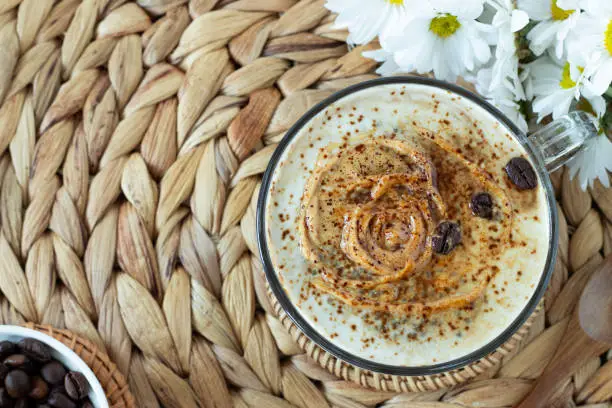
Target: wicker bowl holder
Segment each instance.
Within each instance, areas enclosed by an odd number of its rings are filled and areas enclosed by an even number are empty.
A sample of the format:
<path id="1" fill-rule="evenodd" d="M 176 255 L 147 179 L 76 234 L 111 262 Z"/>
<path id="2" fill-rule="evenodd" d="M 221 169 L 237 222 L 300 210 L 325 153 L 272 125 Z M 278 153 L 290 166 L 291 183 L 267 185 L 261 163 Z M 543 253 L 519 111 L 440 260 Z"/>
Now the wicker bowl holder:
<path id="1" fill-rule="evenodd" d="M 401 376 L 382 374 L 357 367 L 325 351 L 303 333 L 287 314 L 268 287 L 267 293 L 280 321 L 293 338 L 309 357 L 334 375 L 362 386 L 386 391 L 403 392 L 431 392 L 447 389 L 484 375 L 490 370 L 499 367 L 504 357 L 518 347 L 529 332 L 531 326 L 542 309 L 543 301 L 540 302 L 532 314 L 518 330 L 503 344 L 493 352 L 476 361 L 458 369 L 446 371 L 438 374 L 423 376 Z"/>
<path id="2" fill-rule="evenodd" d="M 347 48 L 347 31 L 336 29 L 324 0 L 0 0 L 0 324 L 30 325 L 59 339 L 77 352 L 94 369 L 114 406 L 148 408 L 322 408 L 514 406 L 526 395 L 563 338 L 564 326 L 590 274 L 612 250 L 612 189 L 598 184 L 584 192 L 563 168 L 551 175 L 559 208 L 560 234 L 557 263 L 540 310 L 505 344 L 486 358 L 455 371 L 427 377 L 393 377 L 368 372 L 333 358 L 300 333 L 267 290 L 256 238 L 256 205 L 262 177 L 273 151 L 291 125 L 310 107 L 344 87 L 376 77 L 376 62 L 361 55 L 378 44 Z M 612 352 L 587 362 L 555 396 L 554 406 L 607 408 L 612 396 Z"/>
<path id="3" fill-rule="evenodd" d="M 116 366 L 110 359 L 107 354 L 99 350 L 93 343 L 88 340 L 78 336 L 67 330 L 56 329 L 48 325 L 42 325 L 31 323 L 26 323 L 25 327 L 36 330 L 56 339 L 65 345 L 73 351 L 89 366 L 96 376 L 105 392 L 110 408 L 134 408 L 136 405 L 134 398 L 129 389 L 126 379 L 119 371 Z"/>

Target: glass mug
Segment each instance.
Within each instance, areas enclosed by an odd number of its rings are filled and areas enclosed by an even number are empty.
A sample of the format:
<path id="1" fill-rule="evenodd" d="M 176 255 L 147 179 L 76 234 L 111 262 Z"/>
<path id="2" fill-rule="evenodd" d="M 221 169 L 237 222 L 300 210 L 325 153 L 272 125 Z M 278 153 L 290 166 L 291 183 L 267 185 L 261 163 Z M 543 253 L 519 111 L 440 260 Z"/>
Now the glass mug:
<path id="1" fill-rule="evenodd" d="M 388 77 L 375 79 L 354 85 L 337 92 L 312 108 L 299 119 L 286 134 L 274 153 L 264 174 L 257 207 L 257 233 L 260 255 L 270 290 L 280 305 L 296 326 L 311 340 L 324 350 L 347 363 L 360 368 L 383 374 L 402 376 L 417 376 L 430 375 L 456 369 L 476 361 L 488 355 L 504 344 L 525 322 L 535 309 L 543 296 L 553 270 L 557 252 L 558 238 L 558 220 L 554 192 L 548 174 L 567 162 L 585 147 L 585 141 L 597 135 L 597 131 L 586 113 L 576 111 L 556 120 L 528 136 L 524 135 L 503 113 L 480 97 L 462 87 L 438 80 L 418 77 Z M 499 123 L 505 127 L 525 149 L 533 164 L 545 194 L 549 222 L 549 236 L 551 237 L 544 269 L 534 293 L 517 317 L 502 333 L 484 346 L 466 355 L 443 363 L 413 367 L 382 364 L 356 356 L 339 347 L 317 332 L 301 315 L 284 290 L 272 263 L 268 248 L 266 228 L 266 208 L 272 177 L 284 151 L 303 127 L 320 112 L 324 110 L 331 104 L 350 94 L 369 88 L 389 84 L 412 84 L 429 86 L 458 95 L 480 106 Z"/>

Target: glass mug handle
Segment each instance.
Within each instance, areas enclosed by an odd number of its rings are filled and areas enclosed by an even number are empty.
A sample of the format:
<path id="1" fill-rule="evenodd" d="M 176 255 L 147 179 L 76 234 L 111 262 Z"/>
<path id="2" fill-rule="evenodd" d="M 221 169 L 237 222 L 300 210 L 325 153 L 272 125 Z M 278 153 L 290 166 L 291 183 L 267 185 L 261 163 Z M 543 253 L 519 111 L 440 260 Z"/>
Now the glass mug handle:
<path id="1" fill-rule="evenodd" d="M 529 140 L 536 146 L 543 156 L 546 168 L 550 172 L 554 171 L 567 162 L 586 147 L 585 142 L 592 138 L 597 137 L 597 130 L 589 117 L 589 115 L 581 111 L 575 111 L 555 120 L 546 126 L 528 135 Z"/>

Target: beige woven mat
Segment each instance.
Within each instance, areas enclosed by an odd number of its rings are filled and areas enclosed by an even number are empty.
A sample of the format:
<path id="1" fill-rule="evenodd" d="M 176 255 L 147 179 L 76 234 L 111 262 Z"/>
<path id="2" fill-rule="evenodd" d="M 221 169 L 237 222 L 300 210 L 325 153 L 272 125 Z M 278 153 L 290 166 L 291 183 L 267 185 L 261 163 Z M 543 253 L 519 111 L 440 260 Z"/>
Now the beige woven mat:
<path id="1" fill-rule="evenodd" d="M 537 317 L 528 344 L 506 356 L 503 367 L 478 380 L 450 391 L 399 395 L 390 392 L 367 390 L 338 379 L 307 359 L 275 318 L 265 291 L 255 238 L 255 199 L 260 179 L 272 151 L 290 125 L 311 105 L 346 85 L 372 77 L 373 63 L 362 58 L 360 47 L 347 54 L 344 32 L 333 31 L 323 0 L 139 0 L 0 0 L 0 257 L 1 321 L 5 323 L 38 322 L 71 329 L 105 349 L 126 375 L 140 407 L 361 407 L 381 404 L 385 407 L 503 407 L 512 405 L 527 392 L 559 343 L 567 316 L 591 271 L 612 248 L 612 191 L 598 187 L 586 194 L 559 172 L 555 178 L 561 212 L 560 256 L 546 299 L 546 313 Z M 604 358 L 590 360 L 557 395 L 559 406 L 586 405 L 601 408 L 612 398 L 612 363 Z"/>

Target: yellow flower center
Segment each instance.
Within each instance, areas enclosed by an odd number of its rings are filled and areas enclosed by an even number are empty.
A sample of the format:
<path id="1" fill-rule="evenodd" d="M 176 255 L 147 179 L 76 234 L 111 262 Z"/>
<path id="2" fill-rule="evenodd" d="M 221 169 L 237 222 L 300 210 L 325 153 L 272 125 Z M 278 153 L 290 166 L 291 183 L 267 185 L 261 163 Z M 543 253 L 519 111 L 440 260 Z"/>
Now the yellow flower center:
<path id="1" fill-rule="evenodd" d="M 551 0 L 551 8 L 552 18 L 555 20 L 564 20 L 568 18 L 575 10 L 569 10 L 561 9 L 561 8 L 557 6 L 557 0 Z"/>
<path id="2" fill-rule="evenodd" d="M 385 0 L 388 1 L 390 4 L 395 5 L 403 5 L 404 1 L 405 0 Z"/>
<path id="3" fill-rule="evenodd" d="M 576 82 L 572 80 L 572 79 L 570 75 L 570 66 L 569 62 L 566 62 L 563 68 L 562 73 L 561 79 L 559 83 L 560 87 L 564 89 L 568 89 L 572 88 L 576 86 Z M 585 68 L 579 66 L 578 69 L 581 74 Z"/>
<path id="4" fill-rule="evenodd" d="M 610 19 L 606 30 L 604 34 L 604 43 L 606 48 L 610 54 L 611 56 L 612 54 L 612 19 Z"/>
<path id="5" fill-rule="evenodd" d="M 444 14 L 436 17 L 432 19 L 429 26 L 429 30 L 438 36 L 442 38 L 446 38 L 454 34 L 461 26 L 461 24 L 458 20 L 456 16 L 449 14 Z"/>

